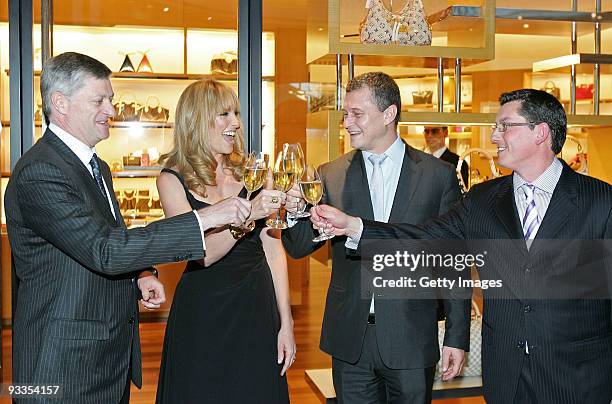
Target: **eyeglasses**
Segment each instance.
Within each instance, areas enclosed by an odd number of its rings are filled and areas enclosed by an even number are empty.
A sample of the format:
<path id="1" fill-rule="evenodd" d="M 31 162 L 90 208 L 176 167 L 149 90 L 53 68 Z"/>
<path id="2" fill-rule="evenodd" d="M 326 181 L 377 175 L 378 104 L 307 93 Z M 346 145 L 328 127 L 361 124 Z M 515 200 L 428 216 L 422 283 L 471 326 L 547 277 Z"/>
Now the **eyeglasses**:
<path id="1" fill-rule="evenodd" d="M 537 123 L 539 122 L 521 122 L 517 123 L 507 122 L 501 121 L 503 122 L 497 122 L 492 125 L 491 124 L 491 129 L 492 133 L 496 131 L 496 130 L 500 132 L 505 132 L 507 131 L 509 127 L 518 126 L 529 126 L 532 131 Z"/>

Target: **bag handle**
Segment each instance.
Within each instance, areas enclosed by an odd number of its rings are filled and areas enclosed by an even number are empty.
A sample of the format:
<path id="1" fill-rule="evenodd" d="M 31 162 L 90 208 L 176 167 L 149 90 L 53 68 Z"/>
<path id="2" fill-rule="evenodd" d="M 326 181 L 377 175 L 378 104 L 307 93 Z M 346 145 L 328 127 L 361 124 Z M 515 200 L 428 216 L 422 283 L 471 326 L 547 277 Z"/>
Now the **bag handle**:
<path id="1" fill-rule="evenodd" d="M 470 148 L 462 153 L 459 159 L 455 170 L 459 181 L 461 186 L 462 193 L 464 194 L 468 192 L 467 186 L 464 182 L 461 173 L 461 169 L 464 161 L 467 156 L 473 153 L 477 153 L 483 156 L 488 160 L 492 175 L 494 178 L 499 176 L 499 172 L 496 167 L 494 161 L 493 157 L 487 150 L 480 148 Z"/>
<path id="2" fill-rule="evenodd" d="M 154 95 L 149 95 L 146 100 L 145 105 L 148 111 L 149 109 L 158 108 L 162 105 L 161 104 L 160 98 Z M 148 102 L 151 100 L 155 100 L 157 101 L 156 105 L 152 105 Z"/>
<path id="3" fill-rule="evenodd" d="M 118 105 L 131 103 L 138 104 L 138 102 L 136 96 L 131 92 L 128 92 L 120 94 L 116 104 Z M 132 97 L 127 99 L 129 100 L 124 99 L 124 97 Z M 130 100 L 131 102 L 127 101 Z"/>

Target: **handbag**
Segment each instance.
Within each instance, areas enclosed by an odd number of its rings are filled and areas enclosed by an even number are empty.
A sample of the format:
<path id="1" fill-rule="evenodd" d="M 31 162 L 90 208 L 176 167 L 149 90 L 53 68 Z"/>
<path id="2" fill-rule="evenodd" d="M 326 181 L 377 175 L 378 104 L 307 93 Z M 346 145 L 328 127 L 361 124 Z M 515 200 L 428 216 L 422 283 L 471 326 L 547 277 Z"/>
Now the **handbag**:
<path id="1" fill-rule="evenodd" d="M 135 69 L 131 60 L 129 56 L 129 53 L 125 53 L 125 57 L 121 66 L 119 70 L 119 72 L 135 72 Z"/>
<path id="2" fill-rule="evenodd" d="M 138 72 L 144 72 L 153 73 L 153 71 L 150 63 L 146 53 L 148 52 L 148 50 L 144 52 L 140 52 L 144 55 L 143 56 L 138 66 L 137 71 Z"/>
<path id="3" fill-rule="evenodd" d="M 593 97 L 594 90 L 593 88 L 593 84 L 582 84 L 576 87 L 576 99 L 579 100 L 588 99 L 592 99 Z"/>
<path id="4" fill-rule="evenodd" d="M 555 98 L 560 99 L 560 89 L 556 86 L 554 82 L 549 80 L 545 82 L 544 87 L 539 90 L 544 91 L 554 96 Z"/>
<path id="5" fill-rule="evenodd" d="M 432 103 L 433 91 L 427 90 L 423 91 L 413 91 L 412 94 L 413 100 L 413 104 L 430 104 Z"/>
<path id="6" fill-rule="evenodd" d="M 424 12 L 422 0 L 408 0 L 399 13 L 393 13 L 385 7 L 381 0 L 366 0 L 367 15 L 360 25 L 360 43 L 380 44 L 423 45 L 431 45 L 432 39 L 432 33 Z"/>
<path id="7" fill-rule="evenodd" d="M 237 74 L 238 68 L 238 61 L 236 52 L 232 51 L 227 51 L 220 54 L 214 55 L 212 59 L 211 58 L 210 70 L 212 74 Z"/>
<path id="8" fill-rule="evenodd" d="M 470 324 L 470 351 L 466 353 L 466 358 L 462 369 L 458 376 L 482 376 L 482 371 L 481 353 L 482 337 L 481 333 L 482 329 L 482 316 L 480 310 L 475 302 L 472 300 L 472 318 Z M 438 338 L 440 350 L 442 348 L 444 339 L 445 327 L 445 321 L 438 321 Z M 435 379 L 441 378 L 442 374 L 442 362 L 441 358 L 436 367 Z"/>
<path id="9" fill-rule="evenodd" d="M 116 115 L 113 119 L 114 121 L 119 122 L 138 121 L 138 114 L 137 112 L 140 106 L 132 94 L 127 94 L 130 98 L 129 101 L 124 99 L 124 94 L 121 94 L 117 102 L 113 104 L 116 111 Z"/>
<path id="10" fill-rule="evenodd" d="M 145 104 L 139 111 L 138 117 L 140 122 L 167 122 L 169 118 L 169 109 L 161 106 L 159 98 L 155 96 L 148 96 Z M 151 100 L 156 101 L 156 104 L 151 104 L 150 102 Z"/>

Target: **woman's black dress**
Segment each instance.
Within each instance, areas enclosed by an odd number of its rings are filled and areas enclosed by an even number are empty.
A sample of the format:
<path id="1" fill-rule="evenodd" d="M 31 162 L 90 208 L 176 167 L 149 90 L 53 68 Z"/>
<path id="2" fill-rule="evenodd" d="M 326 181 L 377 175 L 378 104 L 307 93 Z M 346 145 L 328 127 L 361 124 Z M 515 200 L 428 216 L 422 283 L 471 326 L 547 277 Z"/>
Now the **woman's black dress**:
<path id="1" fill-rule="evenodd" d="M 277 339 L 280 323 L 271 274 L 259 236 L 265 225 L 261 220 L 253 231 L 237 242 L 227 255 L 207 268 L 195 261 L 189 262 L 177 286 L 167 324 L 161 363 L 157 394 L 157 403 L 170 404 L 209 403 L 214 404 L 266 404 L 289 403 L 286 376 L 280 377 L 282 366 L 277 364 Z M 209 205 L 194 198 L 187 189 L 182 177 L 172 170 L 164 169 L 178 178 L 183 185 L 188 200 L 192 208 L 199 209 Z M 244 197 L 246 192 L 244 188 L 239 195 Z"/>

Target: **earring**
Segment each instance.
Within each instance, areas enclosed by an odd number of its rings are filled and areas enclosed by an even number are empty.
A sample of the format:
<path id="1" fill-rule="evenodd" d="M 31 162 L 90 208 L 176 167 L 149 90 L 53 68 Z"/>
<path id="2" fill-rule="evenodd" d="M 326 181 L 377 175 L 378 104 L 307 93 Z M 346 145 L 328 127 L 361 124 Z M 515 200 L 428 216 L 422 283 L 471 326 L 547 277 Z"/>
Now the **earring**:
<path id="1" fill-rule="evenodd" d="M 146 53 L 150 50 L 148 50 L 144 52 L 139 52 L 143 54 L 143 56 L 138 66 L 137 71 L 138 72 L 146 72 L 153 73 L 153 71 L 147 56 Z"/>
<path id="2" fill-rule="evenodd" d="M 125 57 L 121 66 L 119 70 L 119 72 L 135 72 L 135 69 L 131 60 L 129 56 L 131 54 L 129 53 L 125 53 Z"/>

